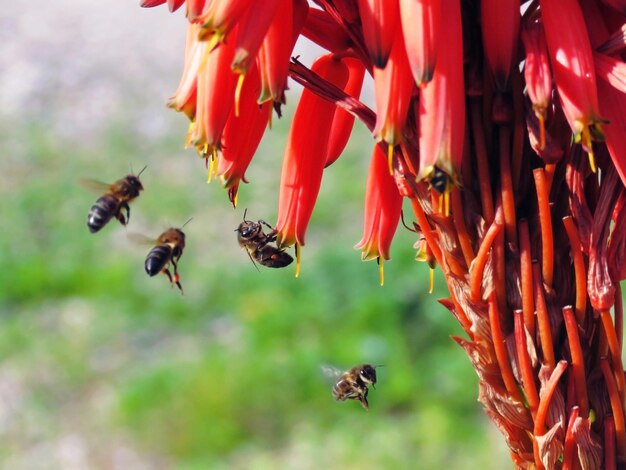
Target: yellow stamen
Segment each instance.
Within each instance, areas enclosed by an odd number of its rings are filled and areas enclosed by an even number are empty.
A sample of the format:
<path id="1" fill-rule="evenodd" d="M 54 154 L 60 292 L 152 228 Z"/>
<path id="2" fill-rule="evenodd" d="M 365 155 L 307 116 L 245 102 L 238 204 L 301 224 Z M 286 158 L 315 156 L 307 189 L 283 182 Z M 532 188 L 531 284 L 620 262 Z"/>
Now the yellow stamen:
<path id="1" fill-rule="evenodd" d="M 214 171 L 213 176 L 217 178 L 219 176 L 218 173 L 219 164 L 218 166 L 219 158 L 219 156 L 217 152 L 217 148 L 214 147 L 212 152 L 212 156 L 215 163 L 214 164 L 213 169 Z"/>
<path id="2" fill-rule="evenodd" d="M 382 287 L 384 284 L 384 261 L 382 258 L 378 257 L 379 272 L 379 276 L 380 286 Z"/>
<path id="3" fill-rule="evenodd" d="M 215 172 L 216 153 L 215 149 L 212 149 L 211 154 L 211 155 L 206 157 L 210 160 L 209 161 L 207 183 L 210 183 Z"/>
<path id="4" fill-rule="evenodd" d="M 234 208 L 238 207 L 237 206 L 238 200 L 238 192 L 239 191 L 235 192 L 232 202 Z"/>
<path id="5" fill-rule="evenodd" d="M 268 126 L 269 130 L 272 130 L 273 118 L 273 112 L 270 111 L 269 119 L 268 122 Z"/>
<path id="6" fill-rule="evenodd" d="M 238 78 L 238 79 L 235 92 L 235 116 L 238 117 L 239 115 L 239 110 L 240 96 L 243 85 L 245 78 L 245 74 L 240 74 Z"/>
<path id="7" fill-rule="evenodd" d="M 582 144 L 587 152 L 591 171 L 596 174 L 597 170 L 592 144 L 592 139 L 591 132 L 589 126 L 585 126 L 582 131 Z"/>
<path id="8" fill-rule="evenodd" d="M 451 190 L 448 186 L 444 192 L 443 196 L 444 208 L 444 214 L 447 218 L 450 214 L 450 194 Z"/>
<path id="9" fill-rule="evenodd" d="M 393 177 L 393 160 L 394 146 L 390 144 L 388 144 L 388 152 L 387 152 L 389 171 L 391 176 L 392 175 Z"/>
<path id="10" fill-rule="evenodd" d="M 195 121 L 190 121 L 187 133 L 185 140 L 184 148 L 187 149 L 191 144 L 191 136 L 193 131 L 195 127 Z"/>
<path id="11" fill-rule="evenodd" d="M 223 39 L 223 35 L 217 32 L 215 32 L 211 37 L 209 40 L 207 48 L 209 52 L 213 50 L 222 40 Z"/>
<path id="12" fill-rule="evenodd" d="M 430 279 L 429 294 L 433 294 L 432 293 L 434 289 L 434 270 L 435 269 L 431 268 L 429 270 Z"/>
<path id="13" fill-rule="evenodd" d="M 301 253 L 300 247 L 301 246 L 297 243 L 295 244 L 296 258 L 296 268 L 295 277 L 298 278 L 300 274 Z"/>
<path id="14" fill-rule="evenodd" d="M 428 293 L 431 294 L 432 294 L 435 287 L 435 270 L 432 268 L 429 269 L 430 273 L 430 285 L 428 288 Z"/>

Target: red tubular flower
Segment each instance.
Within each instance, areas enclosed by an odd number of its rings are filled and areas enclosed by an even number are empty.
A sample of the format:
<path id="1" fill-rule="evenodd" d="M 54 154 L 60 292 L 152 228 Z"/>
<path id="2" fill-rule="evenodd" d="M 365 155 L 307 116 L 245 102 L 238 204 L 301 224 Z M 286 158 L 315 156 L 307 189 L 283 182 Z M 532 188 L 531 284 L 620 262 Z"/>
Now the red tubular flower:
<path id="1" fill-rule="evenodd" d="M 232 66 L 233 71 L 238 74 L 245 74 L 256 57 L 262 42 L 271 24 L 281 0 L 267 0 L 254 2 L 245 14 L 239 25 L 239 31 L 236 42 L 234 60 Z"/>
<path id="2" fill-rule="evenodd" d="M 431 81 L 437 58 L 438 44 L 440 40 L 441 16 L 440 0 L 400 0 L 400 16 L 407 56 L 415 82 L 419 86 Z"/>
<path id="3" fill-rule="evenodd" d="M 609 273 L 611 278 L 614 282 L 619 282 L 626 279 L 626 263 L 623 261 L 626 260 L 626 193 L 622 192 L 613 214 L 614 227 L 609 240 L 607 256 Z"/>
<path id="4" fill-rule="evenodd" d="M 399 8 L 397 0 L 392 1 L 380 0 L 358 0 L 359 11 L 362 23 L 364 40 L 371 60 L 374 66 L 378 68 L 385 68 L 391 52 L 395 38 L 398 26 L 399 14 Z"/>
<path id="5" fill-rule="evenodd" d="M 591 305 L 598 311 L 608 310 L 613 306 L 615 299 L 615 285 L 610 275 L 607 254 L 608 247 L 607 242 L 610 231 L 610 219 L 618 197 L 618 191 L 622 190 L 616 171 L 612 167 L 603 176 L 602 186 L 593 220 L 593 226 L 589 246 L 589 265 L 587 277 L 587 288 Z"/>
<path id="6" fill-rule="evenodd" d="M 597 74 L 600 79 L 597 83 L 601 115 L 606 116 L 608 121 L 604 127 L 606 145 L 612 160 L 624 184 L 626 184 L 626 70 L 626 64 L 604 54 L 595 53 L 594 57 Z M 608 28 L 597 5 L 590 2 L 583 2 L 582 5 L 590 36 L 591 46 L 595 47 L 606 42 L 610 37 Z"/>
<path id="7" fill-rule="evenodd" d="M 180 82 L 176 91 L 168 102 L 168 106 L 180 112 L 184 112 L 190 120 L 195 119 L 197 99 L 197 77 L 203 61 L 207 53 L 207 43 L 198 40 L 198 34 L 199 26 L 194 24 L 189 24 L 187 30 L 184 65 L 183 72 Z"/>
<path id="8" fill-rule="evenodd" d="M 277 229 L 277 241 L 280 246 L 304 245 L 306 228 L 310 219 L 319 190 L 327 153 L 331 125 L 336 108 L 334 104 L 319 97 L 307 89 L 304 89 L 293 118 L 284 157 L 280 187 Z M 348 80 L 348 69 L 342 61 L 334 58 L 331 53 L 317 59 L 311 68 L 315 73 L 339 88 L 344 88 Z"/>
<path id="9" fill-rule="evenodd" d="M 203 156 L 213 153 L 221 147 L 222 132 L 234 103 L 234 94 L 236 83 L 236 77 L 230 69 L 234 54 L 234 40 L 220 45 L 208 53 L 205 63 L 201 65 L 198 73 L 197 108 L 195 121 L 188 136 L 188 142 L 196 147 Z"/>
<path id="10" fill-rule="evenodd" d="M 329 166 L 337 160 L 343 151 L 349 139 L 354 123 L 354 116 L 341 108 L 337 107 L 332 121 L 325 167 Z M 353 97 L 358 98 L 362 88 L 365 71 L 365 66 L 361 61 L 354 58 L 347 57 L 341 60 L 348 68 L 349 76 L 348 81 L 343 91 Z"/>
<path id="11" fill-rule="evenodd" d="M 257 102 L 262 103 L 269 101 L 273 101 L 277 103 L 284 103 L 284 92 L 286 88 L 290 57 L 296 40 L 308 14 L 308 4 L 304 1 L 280 0 L 279 6 L 267 31 L 258 55 L 258 60 L 262 83 L 262 90 Z"/>
<path id="12" fill-rule="evenodd" d="M 378 259 L 381 267 L 381 286 L 384 281 L 382 268 L 384 260 L 389 260 L 391 243 L 399 222 L 402 208 L 402 197 L 399 192 L 394 178 L 388 171 L 385 154 L 381 150 L 379 145 L 375 145 L 371 160 L 366 189 L 365 204 L 364 229 L 362 239 L 354 248 L 362 250 L 361 258 L 365 261 L 374 259 Z"/>
<path id="13" fill-rule="evenodd" d="M 465 95 L 463 69 L 463 51 L 460 6 L 458 0 L 445 0 L 441 2 L 442 14 L 445 19 L 442 26 L 442 37 L 446 38 L 446 47 L 439 51 L 437 66 L 431 81 L 420 89 L 419 127 L 420 166 L 417 174 L 418 179 L 432 177 L 436 167 L 443 172 L 454 182 L 460 172 L 464 146 L 465 124 Z"/>
<path id="14" fill-rule="evenodd" d="M 593 156 L 592 137 L 601 136 L 595 69 L 594 61 L 588 33 L 580 6 L 577 0 L 540 0 L 541 9 L 546 39 L 556 86 L 564 113 L 577 142 L 581 142 L 589 155 L 591 168 L 595 172 L 595 162 Z"/>
<path id="15" fill-rule="evenodd" d="M 308 38 L 315 43 L 332 52 L 336 52 L 345 51 L 353 45 L 352 41 L 343 28 L 333 19 L 329 13 L 323 10 L 310 8 L 308 15 L 302 31 L 302 35 Z"/>
<path id="16" fill-rule="evenodd" d="M 143 0 L 139 3 L 141 7 L 148 8 L 155 7 L 167 2 L 170 12 L 175 12 L 186 0 Z"/>
<path id="17" fill-rule="evenodd" d="M 516 57 L 519 39 L 520 21 L 521 17 L 519 0 L 482 0 L 481 5 L 481 17 L 483 41 L 487 62 L 494 78 L 499 91 L 506 91 L 514 56 Z"/>
<path id="18" fill-rule="evenodd" d="M 257 67 L 253 65 L 248 74 L 248 79 L 244 82 L 241 93 L 239 115 L 232 109 L 223 133 L 223 145 L 218 167 L 218 173 L 223 181 L 224 187 L 228 189 L 229 198 L 234 207 L 237 203 L 237 197 L 240 181 L 246 182 L 245 173 L 261 140 L 268 123 L 272 107 L 269 103 L 259 105 L 255 102 L 260 90 L 259 73 Z"/>
<path id="19" fill-rule="evenodd" d="M 186 0 L 186 15 L 187 19 L 191 22 L 196 22 L 203 12 L 207 0 Z M 211 0 L 208 0 L 210 4 Z"/>
<path id="20" fill-rule="evenodd" d="M 206 6 L 204 13 L 196 19 L 202 26 L 200 34 L 200 40 L 210 40 L 213 45 L 223 40 L 237 23 L 241 20 L 245 12 L 252 6 L 253 0 L 210 0 Z"/>
<path id="21" fill-rule="evenodd" d="M 540 130 L 539 149 L 543 150 L 546 146 L 545 123 L 547 116 L 547 110 L 550 103 L 552 88 L 552 75 L 550 70 L 548 53 L 542 23 L 538 22 L 533 22 L 525 25 L 521 32 L 521 37 L 525 47 L 525 59 L 524 77 L 526 82 L 527 92 L 533 106 L 533 109 L 539 121 Z"/>
<path id="22" fill-rule="evenodd" d="M 389 170 L 392 174 L 391 159 L 392 147 L 402 142 L 403 131 L 414 85 L 406 54 L 402 32 L 398 29 L 395 35 L 395 40 L 385 68 L 375 67 L 373 72 L 375 89 L 377 117 L 376 125 L 373 134 L 379 140 L 383 140 L 389 144 Z"/>

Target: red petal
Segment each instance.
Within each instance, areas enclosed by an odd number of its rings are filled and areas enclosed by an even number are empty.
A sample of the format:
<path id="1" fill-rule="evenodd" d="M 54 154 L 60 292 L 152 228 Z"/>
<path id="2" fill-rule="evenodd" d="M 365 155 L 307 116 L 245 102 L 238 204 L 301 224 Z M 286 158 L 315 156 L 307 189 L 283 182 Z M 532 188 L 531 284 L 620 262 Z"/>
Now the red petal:
<path id="1" fill-rule="evenodd" d="M 293 118 L 284 157 L 280 188 L 278 218 L 276 226 L 279 244 L 288 246 L 297 243 L 304 246 L 306 231 L 319 190 L 326 158 L 330 128 L 336 108 L 335 104 L 319 97 L 307 89 L 304 89 Z M 339 60 L 334 59 L 332 53 L 317 59 L 311 68 L 315 73 L 340 88 L 344 88 L 348 78 L 348 68 Z"/>

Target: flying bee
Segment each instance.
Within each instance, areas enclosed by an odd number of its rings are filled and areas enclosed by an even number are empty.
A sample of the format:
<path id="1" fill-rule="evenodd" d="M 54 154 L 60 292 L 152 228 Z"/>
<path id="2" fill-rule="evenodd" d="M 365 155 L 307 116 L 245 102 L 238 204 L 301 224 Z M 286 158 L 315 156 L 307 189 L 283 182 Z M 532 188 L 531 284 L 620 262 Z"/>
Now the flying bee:
<path id="1" fill-rule="evenodd" d="M 145 167 L 136 175 L 130 174 L 118 180 L 111 184 L 107 184 L 96 180 L 87 179 L 80 181 L 84 186 L 99 191 L 106 191 L 103 195 L 99 197 L 89 211 L 87 224 L 91 233 L 99 232 L 114 216 L 124 227 L 128 223 L 130 216 L 130 210 L 129 203 L 134 199 L 138 197 L 140 192 L 144 189 L 139 177 L 146 167 Z"/>
<path id="2" fill-rule="evenodd" d="M 325 366 L 322 368 L 325 375 L 336 379 L 332 389 L 332 394 L 336 401 L 344 401 L 350 399 L 359 401 L 363 407 L 367 410 L 369 406 L 367 398 L 369 390 L 367 386 L 371 385 L 374 389 L 377 381 L 376 371 L 376 367 L 369 364 L 362 364 L 354 367 L 344 372 L 330 366 Z"/>
<path id="3" fill-rule="evenodd" d="M 276 241 L 277 236 L 276 230 L 263 220 L 255 222 L 244 219 L 247 211 L 245 211 L 242 223 L 235 229 L 240 247 L 246 249 L 249 256 L 253 263 L 257 262 L 264 266 L 272 268 L 280 268 L 285 267 L 293 262 L 293 258 L 287 253 L 284 250 L 270 244 Z M 263 224 L 271 230 L 266 235 L 263 230 Z"/>
<path id="4" fill-rule="evenodd" d="M 178 270 L 178 264 L 185 247 L 185 235 L 181 228 L 185 226 L 191 219 L 190 219 L 180 228 L 171 227 L 166 230 L 155 240 L 151 239 L 140 234 L 132 234 L 128 235 L 135 241 L 144 244 L 148 243 L 154 245 L 146 257 L 144 266 L 147 274 L 152 277 L 161 272 L 167 276 L 172 286 L 175 284 L 183 295 L 183 291 Z M 173 276 L 169 269 L 170 263 L 173 267 Z"/>

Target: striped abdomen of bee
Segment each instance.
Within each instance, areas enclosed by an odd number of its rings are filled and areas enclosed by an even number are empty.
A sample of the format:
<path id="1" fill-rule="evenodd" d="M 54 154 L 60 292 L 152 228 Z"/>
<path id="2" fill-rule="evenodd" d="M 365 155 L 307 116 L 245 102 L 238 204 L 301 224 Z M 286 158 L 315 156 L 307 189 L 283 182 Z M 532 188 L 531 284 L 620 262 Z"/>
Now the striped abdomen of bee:
<path id="1" fill-rule="evenodd" d="M 112 194 L 107 193 L 100 197 L 91 208 L 88 217 L 87 225 L 91 233 L 97 232 L 104 227 L 119 210 L 119 200 Z"/>
<path id="2" fill-rule="evenodd" d="M 172 284 L 175 284 L 183 295 L 183 290 L 177 268 L 185 246 L 185 234 L 179 229 L 175 228 L 171 228 L 167 230 L 158 238 L 156 246 L 151 249 L 146 258 L 145 263 L 145 270 L 148 275 L 154 276 L 161 272 L 165 273 Z M 174 271 L 173 276 L 169 270 L 169 264 L 172 264 Z"/>

